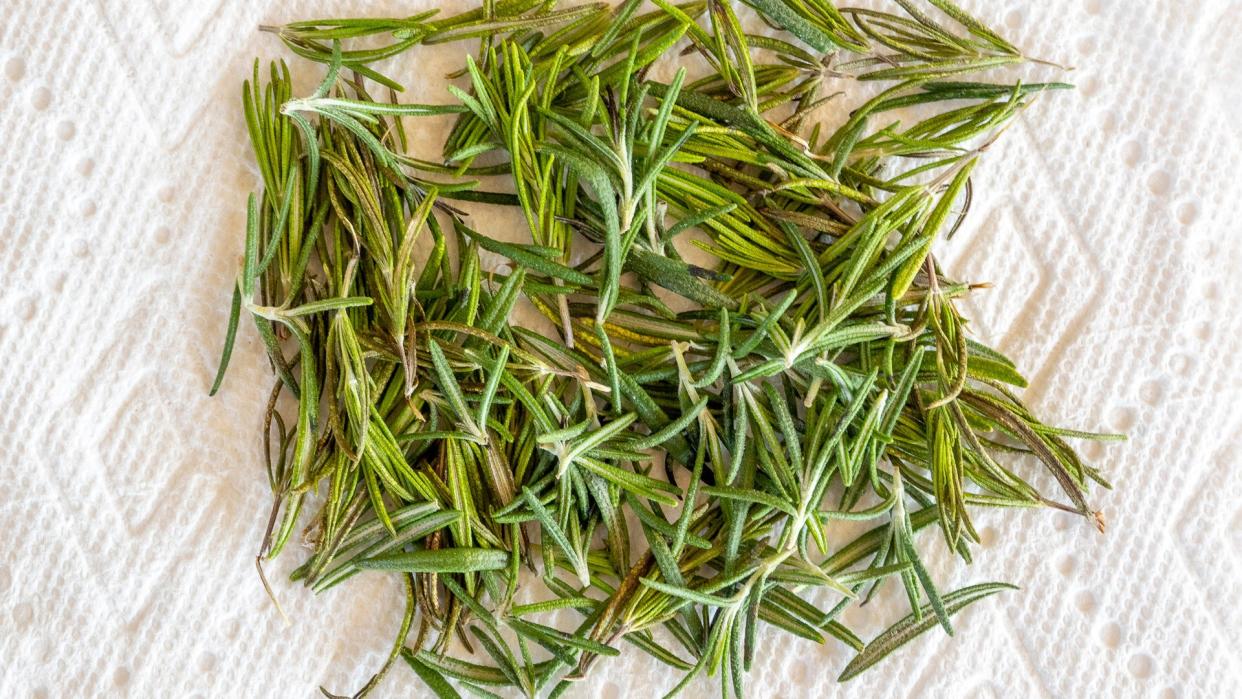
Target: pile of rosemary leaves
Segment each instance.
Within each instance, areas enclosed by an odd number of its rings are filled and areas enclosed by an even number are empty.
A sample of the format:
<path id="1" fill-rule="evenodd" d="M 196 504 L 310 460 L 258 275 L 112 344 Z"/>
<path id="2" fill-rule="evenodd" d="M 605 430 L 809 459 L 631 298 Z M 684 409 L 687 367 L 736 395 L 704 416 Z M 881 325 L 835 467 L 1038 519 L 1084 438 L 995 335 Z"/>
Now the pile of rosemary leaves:
<path id="1" fill-rule="evenodd" d="M 921 563 L 915 532 L 938 528 L 932 540 L 969 561 L 978 538 L 969 509 L 1048 506 L 1098 519 L 1085 498 L 1089 482 L 1104 483 L 1064 439 L 1103 437 L 1046 426 L 1014 394 L 1025 382 L 1008 358 L 973 339 L 955 304 L 973 288 L 945 276 L 930 251 L 957 229 L 969 207 L 972 171 L 985 150 L 1037 93 L 1068 86 L 1005 81 L 1028 57 L 947 0 L 897 0 L 894 13 L 834 7 L 830 0 L 745 0 L 751 11 L 722 0 L 557 6 L 538 0 L 487 0 L 477 9 L 446 18 L 433 11 L 401 19 L 330 19 L 270 27 L 296 55 L 327 67 L 315 93 L 295 98 L 284 62 L 244 85 L 244 112 L 264 189 L 250 199 L 245 251 L 215 393 L 227 366 L 241 309 L 254 319 L 277 376 L 263 427 L 274 503 L 260 559 L 278 556 L 301 525 L 313 552 L 292 577 L 321 592 L 363 571 L 388 571 L 405 582 L 406 611 L 388 662 L 358 694 L 372 689 L 399 657 L 439 696 L 482 695 L 507 685 L 526 695 L 560 696 L 601 657 L 631 645 L 670 666 L 671 694 L 705 673 L 720 673 L 725 695 L 739 695 L 761 635 L 779 631 L 857 651 L 839 678 L 848 681 L 924 630 L 949 626 L 953 613 L 1008 586 L 994 583 L 940 592 Z M 446 105 L 402 104 L 382 61 L 421 45 L 477 40 Z M 905 587 L 911 614 L 866 643 L 839 620 L 844 608 L 867 599 L 890 576 Z M 424 117 L 455 120 L 437 163 L 407 155 L 408 121 Z M 478 226 L 465 210 L 520 210 L 523 243 Z M 1039 465 L 1054 477 L 1057 492 L 1042 492 L 1027 480 Z M 824 104 L 852 99 L 851 112 L 829 125 Z M 563 609 L 576 613 L 576 627 L 553 627 L 548 618 Z M 547 319 L 546 327 L 511 322 L 520 308 Z M 744 31 L 738 11 L 759 13 L 761 34 Z M 861 536 L 843 536 L 842 519 L 869 527 Z M 506 258 L 503 272 L 486 272 L 480 258 Z"/>

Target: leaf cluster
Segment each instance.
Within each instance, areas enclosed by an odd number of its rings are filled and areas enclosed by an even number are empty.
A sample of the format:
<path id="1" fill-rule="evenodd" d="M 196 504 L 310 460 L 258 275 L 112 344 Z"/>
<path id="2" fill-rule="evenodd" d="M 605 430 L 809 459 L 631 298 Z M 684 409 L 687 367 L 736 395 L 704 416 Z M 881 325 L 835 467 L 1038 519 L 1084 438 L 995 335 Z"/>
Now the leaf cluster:
<path id="1" fill-rule="evenodd" d="M 276 376 L 264 426 L 273 505 L 260 559 L 285 550 L 301 523 L 312 552 L 292 577 L 321 592 L 363 571 L 385 571 L 404 580 L 408 607 L 387 664 L 358 694 L 369 692 L 399 657 L 439 696 L 492 695 L 498 687 L 558 697 L 603 657 L 631 644 L 682 673 L 670 696 L 704 673 L 721 675 L 725 695 L 739 696 L 767 625 L 816 643 L 842 643 L 858 652 L 840 676 L 848 681 L 924 630 L 951 627 L 954 612 L 1007 586 L 989 583 L 941 593 L 923 563 L 928 528 L 966 562 L 979 541 L 972 510 L 1050 506 L 1096 519 L 1086 494 L 1104 479 L 1069 446 L 1070 438 L 1110 438 L 1047 426 L 1020 401 L 1023 377 L 1010 359 L 972 338 L 956 304 L 978 288 L 946 277 L 932 248 L 958 228 L 970 205 L 972 172 L 988 147 L 1038 94 L 1068 85 L 997 79 L 997 71 L 1033 61 L 947 0 L 898 0 L 895 12 L 837 8 L 828 0 L 745 0 L 776 33 L 748 33 L 726 0 L 553 7 L 533 0 L 489 1 L 454 17 L 312 20 L 272 29 L 296 55 L 327 67 L 313 94 L 295 98 L 283 62 L 245 82 L 242 103 L 264 189 L 249 201 L 245 248 L 216 389 L 220 386 L 243 310 L 254 321 Z M 420 45 L 478 39 L 449 105 L 404 104 L 378 63 Z M 901 582 L 911 614 L 866 643 L 839 619 L 844 608 L 868 599 L 890 577 Z M 406 120 L 448 115 L 455 120 L 438 163 L 407 156 Z M 519 210 L 530 242 L 505 242 L 474 225 L 461 202 Z M 816 116 L 825 102 L 879 83 L 839 124 Z M 692 53 L 708 68 L 700 78 L 681 67 L 667 81 L 651 77 L 659 58 Z M 529 303 L 557 328 L 550 334 L 512 323 L 517 305 Z M 482 253 L 507 258 L 507 273 L 485 272 Z M 1040 489 L 1035 469 L 1050 473 L 1057 490 Z M 572 628 L 550 622 L 562 610 L 577 615 Z M 865 523 L 862 535 L 844 536 L 842 521 Z"/>

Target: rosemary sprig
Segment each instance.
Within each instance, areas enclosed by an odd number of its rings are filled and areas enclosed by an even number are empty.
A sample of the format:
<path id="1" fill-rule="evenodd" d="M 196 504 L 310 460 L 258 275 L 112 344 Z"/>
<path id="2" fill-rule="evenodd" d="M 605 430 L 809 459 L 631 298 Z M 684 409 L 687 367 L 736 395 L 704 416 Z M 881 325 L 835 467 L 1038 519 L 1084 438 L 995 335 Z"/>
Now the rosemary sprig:
<path id="1" fill-rule="evenodd" d="M 952 634 L 951 614 L 1008 586 L 994 582 L 941 593 L 924 564 L 914 533 L 935 524 L 947 548 L 968 562 L 979 539 L 971 518 L 976 509 L 1051 506 L 1103 522 L 1087 501 L 1091 484 L 1108 485 L 1068 444 L 1070 438 L 1113 439 L 1045 425 L 1015 395 L 1026 383 L 1010 359 L 973 339 L 956 303 L 977 287 L 947 278 L 931 251 L 960 226 L 971 202 L 973 170 L 1016 114 L 1042 93 L 1068 85 L 995 80 L 1035 61 L 947 0 L 897 0 L 895 12 L 837 8 L 828 0 L 745 0 L 779 35 L 748 33 L 725 0 L 557 7 L 528 0 L 489 1 L 456 16 L 312 20 L 271 28 L 294 54 L 327 67 L 314 93 L 295 98 L 284 62 L 245 82 L 242 104 L 263 187 L 248 203 L 248 228 L 214 395 L 222 383 L 243 309 L 254 319 L 277 377 L 264 426 L 273 505 L 259 560 L 279 554 L 306 521 L 313 552 L 292 577 L 321 592 L 365 571 L 397 572 L 407 584 L 407 607 L 388 661 L 356 696 L 371 692 L 399 655 L 438 697 L 508 686 L 527 696 L 558 696 L 625 641 L 685 675 L 668 687 L 674 695 L 704 673 L 721 675 L 724 694 L 740 697 L 765 624 L 816 643 L 840 642 L 859 653 L 840 674 L 847 681 L 934 625 Z M 367 83 L 400 90 L 379 62 L 418 46 L 479 38 L 454 104 L 419 105 L 372 98 Z M 890 576 L 901 580 L 911 614 L 866 644 L 838 619 L 843 608 L 869 598 Z M 404 120 L 438 115 L 456 118 L 439 164 L 408 156 Z M 517 208 L 530 242 L 501 242 L 449 202 Z M 819 111 L 849 79 L 881 85 L 835 124 Z M 667 84 L 647 77 L 652 63 L 680 47 L 703 58 L 704 76 L 679 69 Z M 523 299 L 554 323 L 554 335 L 510 322 Z M 523 565 L 535 571 L 547 602 L 517 604 Z M 508 258 L 512 273 L 484 274 L 479 250 Z M 1049 493 L 1030 478 L 1033 461 L 1051 474 L 1060 493 Z M 453 655 L 453 639 L 491 658 L 486 665 Z M 871 522 L 863 535 L 845 540 L 836 521 Z M 512 190 L 491 192 L 474 177 L 505 176 Z M 545 622 L 560 609 L 579 615 L 573 629 Z M 284 389 L 297 399 L 297 416 L 277 409 Z"/>

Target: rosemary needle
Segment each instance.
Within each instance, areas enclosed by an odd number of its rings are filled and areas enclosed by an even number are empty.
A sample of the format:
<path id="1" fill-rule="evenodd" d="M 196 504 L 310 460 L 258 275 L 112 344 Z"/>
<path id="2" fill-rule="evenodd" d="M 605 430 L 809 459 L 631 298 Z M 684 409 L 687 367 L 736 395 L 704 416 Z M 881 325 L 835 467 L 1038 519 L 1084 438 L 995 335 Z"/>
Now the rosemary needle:
<path id="1" fill-rule="evenodd" d="M 831 1 L 745 0 L 778 34 L 751 35 L 724 0 L 580 5 L 555 9 L 538 0 L 489 1 L 457 15 L 311 20 L 270 28 L 299 59 L 323 65 L 324 78 L 310 95 L 294 96 L 286 63 L 254 68 L 241 102 L 263 188 L 250 202 L 245 245 L 214 394 L 222 385 L 243 310 L 252 317 L 278 378 L 264 425 L 274 503 L 259 559 L 282 553 L 298 526 L 309 526 L 311 555 L 292 577 L 321 592 L 359 573 L 400 575 L 408 603 L 387 662 L 355 697 L 373 690 L 399 655 L 437 697 L 508 686 L 525 695 L 559 696 L 625 642 L 670 667 L 670 695 L 706 674 L 720 674 L 723 695 L 743 696 L 746 674 L 770 626 L 815 643 L 843 643 L 858 653 L 840 672 L 845 682 L 935 625 L 952 634 L 951 614 L 1010 586 L 992 582 L 941 593 L 924 565 L 915 532 L 938 527 L 940 543 L 968 562 L 979 539 L 971 517 L 978 508 L 1055 507 L 1103 523 L 1087 496 L 1103 476 L 1078 456 L 1067 440 L 1117 438 L 1047 426 L 1016 395 L 1026 382 L 1010 359 L 972 338 L 956 303 L 976 288 L 944 276 L 931 251 L 961 225 L 972 195 L 971 174 L 1014 116 L 1044 92 L 1070 86 L 1022 80 L 1024 53 L 947 0 L 896 0 L 894 10 L 838 9 Z M 381 61 L 421 46 L 468 39 L 479 41 L 448 104 L 401 104 L 399 77 L 381 73 Z M 837 619 L 844 606 L 863 602 L 891 577 L 905 590 L 911 613 L 866 644 Z M 439 115 L 455 119 L 438 163 L 407 156 L 404 119 Z M 501 242 L 452 203 L 518 209 L 529 235 L 525 242 Z M 648 71 L 661 56 L 701 57 L 706 73 L 653 80 Z M 556 328 L 538 333 L 510 321 L 525 300 Z M 837 123 L 823 121 L 822 104 L 855 97 L 859 104 Z M 485 274 L 479 252 L 506 257 L 513 273 Z M 489 190 L 476 176 L 507 176 L 512 194 Z M 840 519 L 870 524 L 861 536 L 843 537 Z M 551 626 L 547 614 L 576 613 L 575 626 Z M 297 399 L 297 414 L 277 409 L 284 388 Z M 547 601 L 517 604 L 530 585 Z M 453 639 L 487 661 L 457 655 Z M 1038 480 L 1027 455 L 1052 477 Z"/>

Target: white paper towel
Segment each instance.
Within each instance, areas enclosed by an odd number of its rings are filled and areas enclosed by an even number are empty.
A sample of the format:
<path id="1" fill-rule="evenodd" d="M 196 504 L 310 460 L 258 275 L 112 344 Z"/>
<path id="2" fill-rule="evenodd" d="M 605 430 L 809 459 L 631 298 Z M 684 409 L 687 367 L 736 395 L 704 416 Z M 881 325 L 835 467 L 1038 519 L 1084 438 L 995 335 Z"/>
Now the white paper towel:
<path id="1" fill-rule="evenodd" d="M 292 549 L 270 573 L 293 623 L 285 627 L 261 591 L 252 566 L 269 500 L 260 460 L 259 425 L 269 379 L 259 343 L 246 323 L 222 395 L 205 397 L 216 362 L 243 230 L 245 194 L 257 186 L 238 106 L 240 85 L 254 58 L 287 55 L 274 37 L 257 33 L 256 25 L 324 15 L 411 14 L 433 2 L 6 0 L 0 3 L 0 558 L 0 688 L 6 696 L 313 696 L 319 684 L 342 694 L 357 689 L 381 662 L 399 622 L 399 589 L 381 576 L 362 576 L 322 597 L 280 580 L 300 552 Z M 1110 522 L 1107 536 L 1050 512 L 980 514 L 987 545 L 972 567 L 931 556 L 943 589 L 995 578 L 1025 585 L 962 614 L 956 640 L 933 632 L 847 686 L 833 682 L 849 653 L 771 634 L 748 681 L 752 696 L 961 696 L 1242 697 L 1242 499 L 1242 316 L 1232 304 L 1242 266 L 1241 120 L 1242 5 L 1228 0 L 1058 0 L 1040 3 L 976 0 L 965 4 L 1035 55 L 1077 65 L 1078 92 L 1042 98 L 986 157 L 978 172 L 976 210 L 943 255 L 957 277 L 997 284 L 966 309 L 983 337 L 999 343 L 1033 379 L 1028 398 L 1053 422 L 1130 432 L 1128 444 L 1086 449 L 1117 487 L 1094 498 Z M 675 679 L 636 651 L 602 664 L 576 696 L 618 697 L 667 689 Z M 420 53 L 397 73 L 415 100 L 446 100 L 439 77 L 461 62 L 461 46 Z M 383 689 L 385 697 L 425 693 L 407 668 L 396 667 Z M 888 618 L 853 612 L 846 617 L 868 638 L 901 607 L 881 604 Z M 296 64 L 293 71 L 310 86 L 318 71 Z M 711 683 L 699 683 L 686 696 L 717 694 Z"/>

